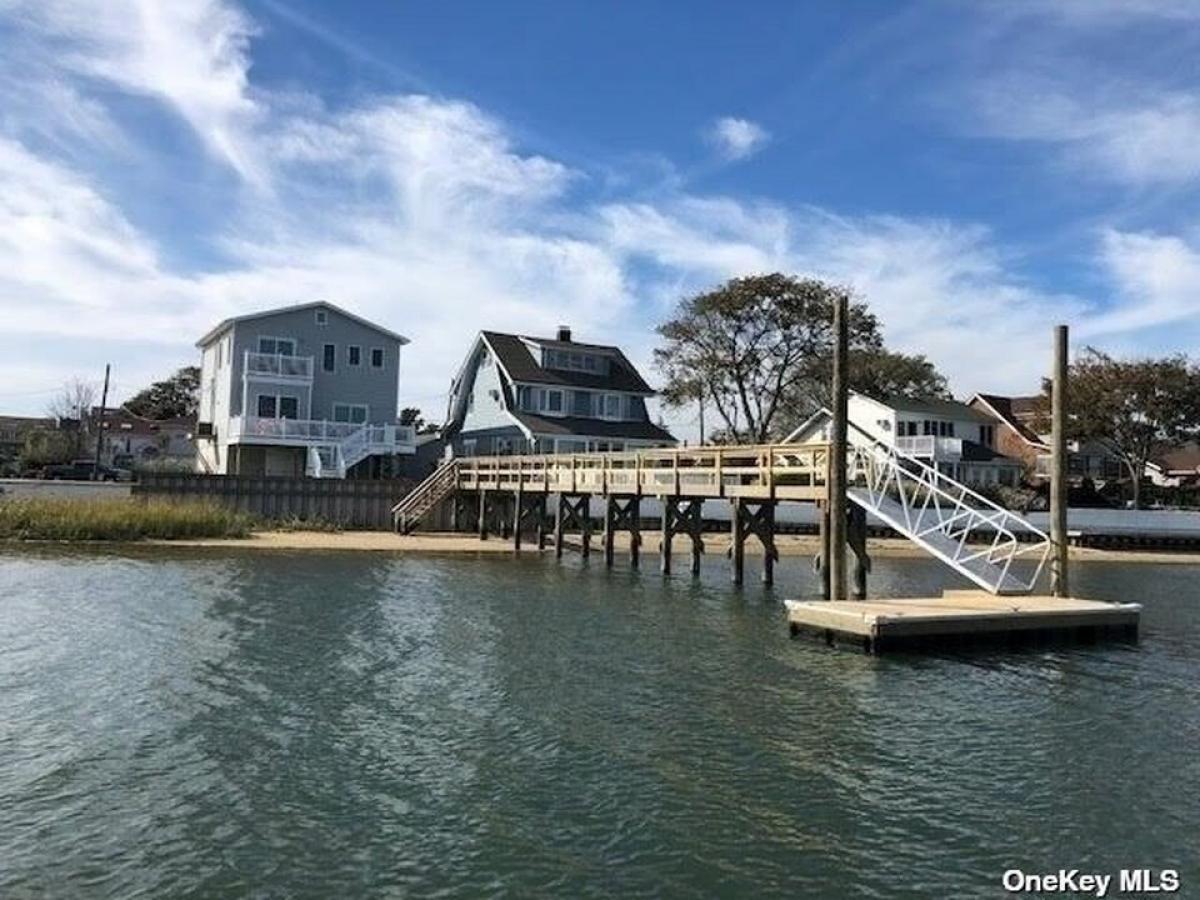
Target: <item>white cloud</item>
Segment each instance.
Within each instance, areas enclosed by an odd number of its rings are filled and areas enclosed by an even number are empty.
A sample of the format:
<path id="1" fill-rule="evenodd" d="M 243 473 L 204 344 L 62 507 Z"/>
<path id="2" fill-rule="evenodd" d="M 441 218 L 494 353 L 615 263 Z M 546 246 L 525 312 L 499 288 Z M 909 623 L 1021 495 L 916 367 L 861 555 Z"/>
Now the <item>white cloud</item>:
<path id="1" fill-rule="evenodd" d="M 162 100 L 192 127 L 212 153 L 250 181 L 261 185 L 266 180 L 249 146 L 250 132 L 262 112 L 249 91 L 249 42 L 255 31 L 248 17 L 237 8 L 220 0 L 14 0 L 8 5 L 29 29 L 34 30 L 60 66 L 79 75 L 105 81 L 127 92 Z"/>
<path id="2" fill-rule="evenodd" d="M 1178 184 L 1197 180 L 1200 176 L 1200 95 L 1181 93 L 1149 94 L 1140 98 L 1109 91 L 1094 92 L 1087 100 L 1071 95 L 1058 86 L 1022 77 L 999 82 L 991 82 L 979 90 L 976 111 L 984 134 L 1014 140 L 1039 142 L 1060 146 L 1065 161 L 1081 174 L 1132 185 Z"/>
<path id="3" fill-rule="evenodd" d="M 740 160 L 748 158 L 758 152 L 769 139 L 770 135 L 762 126 L 748 119 L 733 117 L 721 117 L 714 121 L 710 127 L 706 136 L 722 156 L 730 160 Z"/>

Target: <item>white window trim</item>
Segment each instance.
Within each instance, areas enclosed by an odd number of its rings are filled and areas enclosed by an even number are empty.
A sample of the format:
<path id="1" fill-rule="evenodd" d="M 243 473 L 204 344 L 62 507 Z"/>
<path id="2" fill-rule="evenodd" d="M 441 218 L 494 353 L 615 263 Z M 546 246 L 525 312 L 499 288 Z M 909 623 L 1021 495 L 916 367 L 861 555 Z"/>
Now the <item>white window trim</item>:
<path id="1" fill-rule="evenodd" d="M 362 357 L 363 349 L 361 345 L 347 344 L 346 347 L 347 354 L 346 361 L 347 366 L 350 367 L 358 368 L 362 366 Z M 353 350 L 358 350 L 358 362 L 354 362 L 351 355 Z"/>
<path id="2" fill-rule="evenodd" d="M 326 326 L 328 323 L 328 311 L 323 309 L 319 309 L 315 311 L 315 323 L 319 326 Z"/>
<path id="3" fill-rule="evenodd" d="M 294 400 L 296 404 L 296 416 L 290 418 L 297 421 L 299 417 L 301 399 L 289 394 L 257 392 L 254 395 L 254 409 L 256 418 L 262 418 L 279 419 L 283 418 L 280 414 L 282 399 Z M 275 412 L 273 416 L 262 416 L 259 412 L 259 400 L 264 397 L 270 397 L 274 399 L 275 403 Z"/>
<path id="4" fill-rule="evenodd" d="M 263 353 L 267 353 L 261 349 L 262 341 L 267 340 L 278 342 L 283 341 L 290 343 L 292 347 L 292 354 L 282 354 L 277 352 L 266 355 L 285 356 L 297 356 L 298 340 L 292 337 L 267 335 L 256 335 L 256 352 Z"/>
<path id="5" fill-rule="evenodd" d="M 372 369 L 382 369 L 386 368 L 386 350 L 382 347 L 374 346 L 369 348 L 370 357 L 369 364 Z M 376 352 L 380 354 L 380 362 L 377 366 L 374 361 Z"/>

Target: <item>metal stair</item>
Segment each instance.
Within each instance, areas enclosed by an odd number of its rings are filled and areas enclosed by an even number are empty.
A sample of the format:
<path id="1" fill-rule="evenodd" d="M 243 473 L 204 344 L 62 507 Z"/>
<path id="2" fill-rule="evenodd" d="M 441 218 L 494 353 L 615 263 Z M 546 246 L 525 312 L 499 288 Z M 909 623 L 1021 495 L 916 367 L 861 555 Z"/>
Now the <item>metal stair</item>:
<path id="1" fill-rule="evenodd" d="M 399 533 L 407 534 L 414 530 L 422 519 L 426 515 L 455 490 L 458 480 L 458 460 L 451 459 L 444 462 L 429 476 L 391 509 L 396 529 Z"/>
<path id="2" fill-rule="evenodd" d="M 1031 593 L 1049 555 L 1050 538 L 1022 517 L 994 503 L 926 463 L 908 455 L 852 424 L 848 464 L 847 499 L 864 509 L 985 590 L 998 595 Z M 1013 563 L 1022 558 L 1038 561 L 1032 573 L 1023 567 L 1013 570 Z"/>

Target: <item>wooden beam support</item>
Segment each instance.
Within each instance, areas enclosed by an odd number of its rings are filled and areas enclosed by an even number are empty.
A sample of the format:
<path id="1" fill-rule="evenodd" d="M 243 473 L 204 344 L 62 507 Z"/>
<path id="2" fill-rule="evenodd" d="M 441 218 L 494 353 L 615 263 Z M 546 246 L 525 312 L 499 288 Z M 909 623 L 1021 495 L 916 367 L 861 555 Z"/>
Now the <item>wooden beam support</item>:
<path id="1" fill-rule="evenodd" d="M 847 505 L 848 404 L 849 389 L 848 378 L 848 297 L 842 293 L 834 304 L 833 327 L 832 416 L 829 485 L 830 543 L 830 564 L 831 598 L 834 602 L 847 600 L 847 558 L 846 553 Z"/>
<path id="2" fill-rule="evenodd" d="M 1051 596 L 1069 597 L 1067 513 L 1068 496 L 1066 435 L 1067 413 L 1068 347 L 1068 326 L 1060 325 L 1055 330 L 1053 375 L 1052 382 L 1052 414 L 1050 512 L 1051 564 Z"/>
<path id="3" fill-rule="evenodd" d="M 865 600 L 867 595 L 867 577 L 872 565 L 867 550 L 867 515 L 866 510 L 856 505 L 851 505 L 849 510 L 848 535 L 848 543 L 855 556 L 853 597 L 857 600 Z"/>

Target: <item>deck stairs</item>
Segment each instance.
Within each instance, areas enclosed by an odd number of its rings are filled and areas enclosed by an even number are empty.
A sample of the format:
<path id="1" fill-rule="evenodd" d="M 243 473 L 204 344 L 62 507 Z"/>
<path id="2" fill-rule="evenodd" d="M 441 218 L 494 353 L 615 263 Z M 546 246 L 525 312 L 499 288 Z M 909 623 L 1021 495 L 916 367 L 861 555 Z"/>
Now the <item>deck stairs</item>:
<path id="1" fill-rule="evenodd" d="M 439 504 L 454 492 L 458 481 L 458 460 L 451 459 L 444 462 L 429 476 L 392 508 L 392 512 L 396 530 L 401 533 L 407 534 L 414 530 L 425 516 Z"/>
<path id="2" fill-rule="evenodd" d="M 902 452 L 859 427 L 851 425 L 847 476 L 847 498 L 977 585 L 996 595 L 1031 594 L 1049 555 L 1050 541 L 1047 535 L 1019 515 L 996 504 L 923 461 Z"/>

